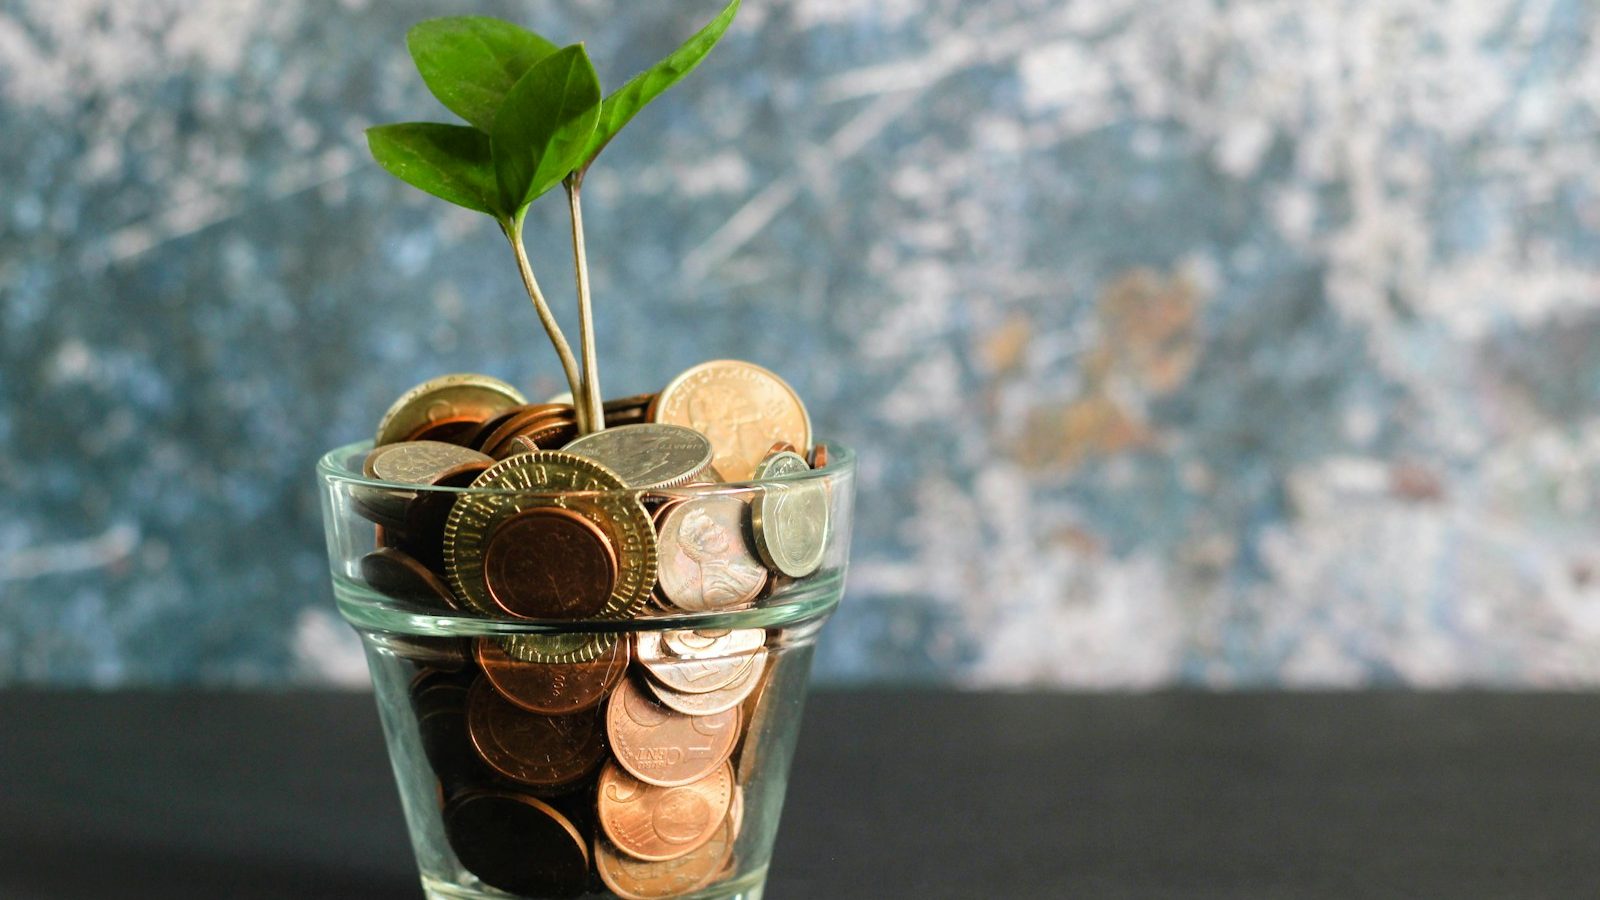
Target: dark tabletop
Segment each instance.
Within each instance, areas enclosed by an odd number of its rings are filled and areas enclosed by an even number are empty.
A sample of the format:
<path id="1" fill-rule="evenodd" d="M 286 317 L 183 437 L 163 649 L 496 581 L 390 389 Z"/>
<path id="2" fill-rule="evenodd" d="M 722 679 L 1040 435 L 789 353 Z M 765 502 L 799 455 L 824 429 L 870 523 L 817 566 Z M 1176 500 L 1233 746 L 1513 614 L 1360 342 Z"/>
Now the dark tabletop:
<path id="1" fill-rule="evenodd" d="M 810 703 L 769 888 L 770 898 L 1337 897 L 1595 897 L 1600 876 L 1600 696 L 1358 694 L 1075 696 L 876 692 L 816 694 Z M 371 698 L 361 694 L 0 694 L 0 899 L 27 900 L 66 898 L 420 898 Z"/>

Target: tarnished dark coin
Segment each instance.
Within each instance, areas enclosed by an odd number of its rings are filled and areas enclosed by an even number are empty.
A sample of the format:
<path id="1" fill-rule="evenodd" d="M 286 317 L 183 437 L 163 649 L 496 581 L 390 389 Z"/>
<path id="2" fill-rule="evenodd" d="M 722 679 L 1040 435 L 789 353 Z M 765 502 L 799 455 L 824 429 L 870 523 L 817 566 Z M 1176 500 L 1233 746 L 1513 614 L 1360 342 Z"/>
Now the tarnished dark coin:
<path id="1" fill-rule="evenodd" d="M 709 439 L 691 428 L 655 423 L 616 426 L 577 438 L 564 447 L 565 451 L 595 460 L 618 474 L 629 487 L 642 490 L 656 490 L 674 487 L 691 481 L 711 463 L 712 449 Z"/>
<path id="2" fill-rule="evenodd" d="M 616 427 L 648 421 L 647 412 L 656 395 L 652 393 L 632 396 L 604 401 L 603 408 L 607 427 Z"/>
<path id="3" fill-rule="evenodd" d="M 731 811 L 712 838 L 698 848 L 672 860 L 651 862 L 636 859 L 620 851 L 603 834 L 596 837 L 594 853 L 595 866 L 601 879 L 611 891 L 624 900 L 662 900 L 691 893 L 704 887 L 718 876 L 731 859 L 739 827 Z M 739 790 L 736 785 L 734 807 L 739 805 Z"/>
<path id="4" fill-rule="evenodd" d="M 826 486 L 815 479 L 764 484 L 760 495 L 751 506 L 752 530 L 757 551 L 768 566 L 787 577 L 801 578 L 817 570 L 823 561 L 830 524 Z M 780 452 L 762 461 L 754 475 L 759 481 L 811 472 L 811 466 L 795 452 Z"/>
<path id="5" fill-rule="evenodd" d="M 530 508 L 504 519 L 490 532 L 482 552 L 483 577 L 489 597 L 508 615 L 525 618 L 583 619 L 597 616 L 608 603 L 617 579 L 617 558 L 606 535 L 589 519 L 569 509 L 553 506 Z"/>
<path id="6" fill-rule="evenodd" d="M 428 669 L 413 682 L 411 689 L 412 705 L 416 715 L 422 747 L 429 766 L 447 797 L 481 786 L 490 776 L 472 745 L 468 731 L 466 713 L 469 679 L 460 674 Z"/>
<path id="7" fill-rule="evenodd" d="M 461 864 L 487 885 L 521 897 L 576 897 L 586 890 L 590 870 L 588 845 L 576 827 L 550 804 L 521 794 L 479 790 L 456 798 L 445 808 L 443 818 L 447 838 Z"/>
<path id="8" fill-rule="evenodd" d="M 548 716 L 524 710 L 502 697 L 487 680 L 481 679 L 471 688 L 467 709 L 468 728 L 472 742 L 484 762 L 501 775 L 525 785 L 548 788 L 568 785 L 594 770 L 605 755 L 604 727 L 598 714 L 590 712 L 561 716 Z"/>
<path id="9" fill-rule="evenodd" d="M 711 715 L 698 717 L 686 715 L 663 706 L 630 679 L 624 679 L 613 692 L 606 706 L 606 729 L 612 749 L 619 763 L 636 777 L 648 783 L 664 786 L 687 784 L 703 778 L 729 757 L 739 736 L 739 711 L 736 707 Z"/>
<path id="10" fill-rule="evenodd" d="M 389 597 L 452 610 L 461 610 L 459 602 L 446 583 L 420 562 L 397 548 L 385 547 L 365 555 L 360 561 L 360 568 L 363 579 L 375 590 Z"/>
<path id="11" fill-rule="evenodd" d="M 737 497 L 716 494 L 688 499 L 668 510 L 661 519 L 658 540 L 660 589 L 663 595 L 677 608 L 697 612 L 732 608 L 753 602 L 767 581 L 768 573 L 745 540 L 745 521 L 750 508 Z"/>
<path id="12" fill-rule="evenodd" d="M 525 662 L 510 656 L 496 639 L 480 638 L 476 643 L 476 658 L 485 676 L 501 695 L 522 708 L 545 715 L 568 715 L 595 708 L 610 693 L 626 674 L 631 654 L 629 640 L 609 634 L 609 650 L 594 660 L 576 663 L 551 663 Z"/>
<path id="13" fill-rule="evenodd" d="M 710 692 L 690 692 L 677 690 L 669 686 L 658 676 L 647 679 L 647 686 L 663 705 L 677 712 L 693 717 L 704 717 L 730 710 L 736 710 L 760 682 L 768 657 L 768 650 L 762 646 L 749 655 L 741 664 L 731 681 Z M 662 670 L 670 673 L 670 669 Z"/>
<path id="14" fill-rule="evenodd" d="M 502 420 L 500 425 L 482 440 L 480 450 L 500 460 L 513 453 L 511 441 L 517 437 L 525 437 L 541 448 L 548 449 L 564 444 L 577 434 L 574 408 L 565 404 L 538 404 L 524 407 L 516 414 Z"/>
<path id="15" fill-rule="evenodd" d="M 375 446 L 408 440 L 427 432 L 438 423 L 482 422 L 511 407 L 526 403 L 525 398 L 512 386 L 492 377 L 475 374 L 451 374 L 432 379 L 411 389 L 395 401 L 381 419 L 374 442 Z"/>
<path id="16" fill-rule="evenodd" d="M 530 509 L 563 508 L 576 512 L 599 527 L 609 541 L 618 561 L 618 574 L 611 595 L 596 617 L 610 619 L 633 617 L 648 601 L 656 576 L 656 541 L 649 515 L 634 493 L 628 492 L 618 477 L 593 461 L 558 451 L 519 454 L 496 463 L 472 484 L 477 490 L 461 494 L 449 512 L 442 539 L 446 573 L 457 594 L 470 608 L 489 615 L 501 615 L 484 582 L 484 554 L 490 534 L 504 521 Z M 545 661 L 579 661 L 596 657 L 602 647 L 594 646 L 591 653 L 563 658 L 546 656 Z M 539 635 L 518 636 L 516 645 L 540 644 Z M 508 653 L 525 659 L 510 641 L 505 643 Z"/>
<path id="17" fill-rule="evenodd" d="M 643 782 L 612 761 L 606 765 L 600 776 L 598 798 L 598 816 L 605 835 L 623 853 L 640 860 L 661 861 L 676 859 L 694 851 L 714 838 L 724 825 L 733 797 L 733 780 L 731 768 L 726 762 L 721 763 L 703 778 L 682 786 L 664 787 Z"/>

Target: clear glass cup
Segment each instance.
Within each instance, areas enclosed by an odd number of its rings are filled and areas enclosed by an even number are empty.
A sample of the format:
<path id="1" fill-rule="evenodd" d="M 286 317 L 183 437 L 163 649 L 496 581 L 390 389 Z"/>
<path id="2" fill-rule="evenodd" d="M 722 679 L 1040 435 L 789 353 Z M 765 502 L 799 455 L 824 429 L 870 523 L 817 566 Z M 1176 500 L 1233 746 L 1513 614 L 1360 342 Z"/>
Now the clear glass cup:
<path id="1" fill-rule="evenodd" d="M 363 639 L 385 735 L 425 893 L 429 898 L 578 897 L 758 898 L 762 895 L 801 717 L 815 638 L 842 595 L 852 519 L 854 456 L 843 446 L 826 445 L 827 466 L 762 482 L 701 484 L 651 491 L 550 493 L 394 484 L 362 476 L 369 443 L 331 450 L 317 465 L 336 604 Z M 485 613 L 483 600 L 462 602 L 460 557 L 455 574 L 442 548 L 454 506 L 489 501 L 518 508 L 638 504 L 670 540 L 656 540 L 661 574 L 648 602 L 630 618 L 532 619 Z M 774 544 L 759 537 L 792 502 L 826 509 L 820 563 L 799 578 L 793 559 L 774 563 Z"/>

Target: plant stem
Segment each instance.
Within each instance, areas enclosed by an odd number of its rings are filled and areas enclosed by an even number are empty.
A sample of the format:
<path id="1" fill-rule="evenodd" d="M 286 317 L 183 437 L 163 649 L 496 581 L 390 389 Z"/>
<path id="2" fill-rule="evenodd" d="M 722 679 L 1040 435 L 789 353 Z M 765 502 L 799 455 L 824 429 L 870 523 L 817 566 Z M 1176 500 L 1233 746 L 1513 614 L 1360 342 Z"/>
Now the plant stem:
<path id="1" fill-rule="evenodd" d="M 587 417 L 584 404 L 579 400 L 581 387 L 580 374 L 572 352 L 540 289 L 529 262 L 523 243 L 523 218 L 520 214 L 514 218 L 501 222 L 501 226 L 515 254 L 525 288 L 534 305 L 540 321 L 557 353 L 573 396 L 579 430 L 586 431 Z"/>
<path id="2" fill-rule="evenodd" d="M 582 403 L 586 405 L 591 431 L 602 431 L 605 427 L 602 396 L 598 380 L 598 365 L 594 334 L 592 308 L 580 196 L 582 174 L 574 173 L 565 183 L 569 200 L 576 285 L 579 310 L 579 335 L 582 359 L 581 388 L 583 392 Z"/>

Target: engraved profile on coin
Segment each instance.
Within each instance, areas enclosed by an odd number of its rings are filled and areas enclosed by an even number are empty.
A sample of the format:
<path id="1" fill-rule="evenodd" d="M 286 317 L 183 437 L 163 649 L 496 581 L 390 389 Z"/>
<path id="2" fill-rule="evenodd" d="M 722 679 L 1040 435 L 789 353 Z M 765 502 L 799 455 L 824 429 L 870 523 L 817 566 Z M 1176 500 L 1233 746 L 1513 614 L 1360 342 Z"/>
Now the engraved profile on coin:
<path id="1" fill-rule="evenodd" d="M 751 603 L 759 594 L 767 579 L 767 571 L 748 546 L 743 535 L 743 521 L 748 508 L 738 498 L 727 496 L 711 496 L 687 501 L 671 509 L 663 519 L 658 539 L 660 586 L 667 599 L 680 608 L 690 611 L 708 611 Z"/>
<path id="2" fill-rule="evenodd" d="M 797 578 L 809 575 L 820 567 L 825 553 L 829 522 L 828 500 L 825 486 L 814 479 L 764 484 L 762 496 L 753 504 L 752 521 L 756 547 L 765 563 L 782 574 Z M 759 479 L 781 478 L 803 474 L 812 471 L 804 458 L 793 452 L 779 452 L 764 460 L 756 470 Z"/>

